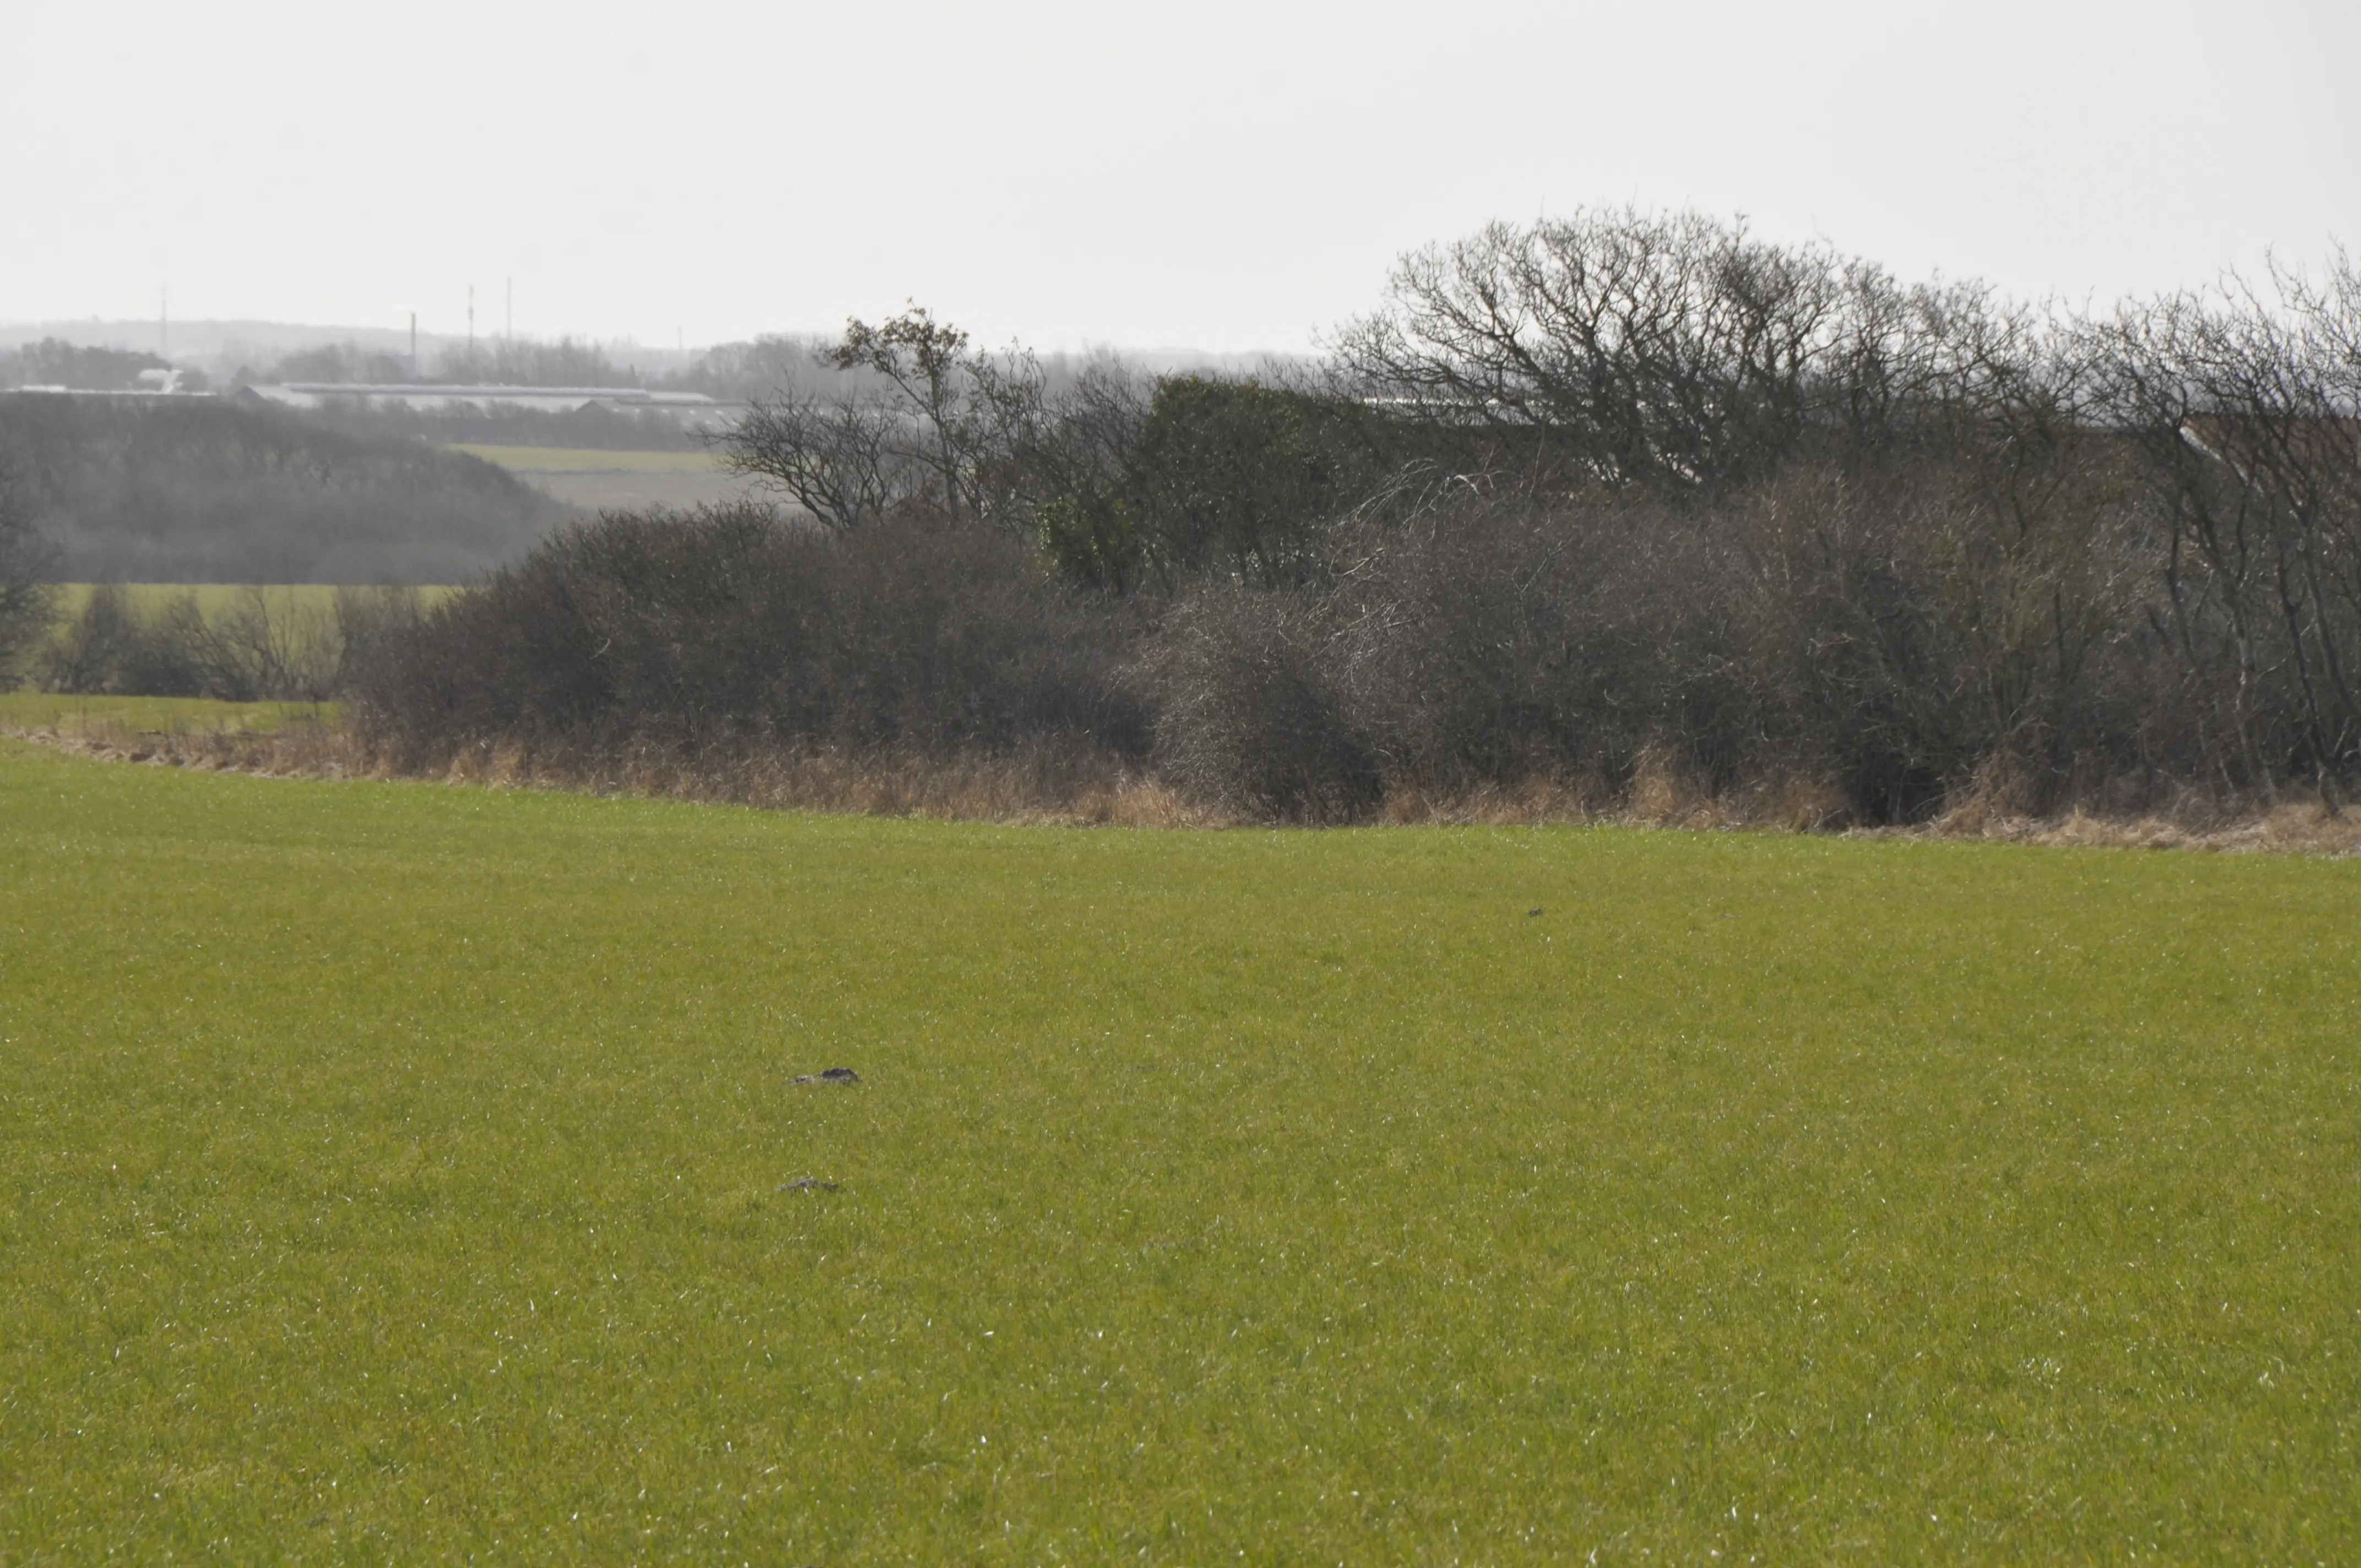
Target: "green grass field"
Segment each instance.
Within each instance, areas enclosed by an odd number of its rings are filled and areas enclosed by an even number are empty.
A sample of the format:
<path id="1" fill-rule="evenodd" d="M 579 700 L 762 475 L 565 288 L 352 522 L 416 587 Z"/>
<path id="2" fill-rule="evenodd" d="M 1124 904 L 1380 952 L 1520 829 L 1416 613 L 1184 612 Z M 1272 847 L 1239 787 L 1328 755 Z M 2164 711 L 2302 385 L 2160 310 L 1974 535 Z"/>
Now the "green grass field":
<path id="1" fill-rule="evenodd" d="M 704 451 L 637 451 L 459 444 L 449 448 L 518 472 L 714 472 L 720 468 L 717 455 Z"/>
<path id="2" fill-rule="evenodd" d="M 232 584 L 119 584 L 131 606 L 151 615 L 170 601 L 185 597 L 193 597 L 201 612 L 209 618 L 217 617 L 252 591 L 247 586 Z M 279 602 L 313 607 L 322 611 L 332 611 L 337 588 L 330 584 L 264 585 L 264 592 Z M 65 616 L 78 615 L 88 602 L 95 584 L 60 584 L 55 590 L 57 606 Z M 425 589 L 421 592 L 431 595 L 449 591 L 445 589 Z"/>
<path id="3" fill-rule="evenodd" d="M 2353 1561 L 2361 1528 L 2361 862 L 1619 830 L 1067 831 L 840 818 L 418 784 L 299 784 L 90 762 L 0 745 L 0 1559 L 636 1559 L 795 1563 L 2091 1560 Z M 856 1087 L 792 1081 L 843 1064 Z"/>

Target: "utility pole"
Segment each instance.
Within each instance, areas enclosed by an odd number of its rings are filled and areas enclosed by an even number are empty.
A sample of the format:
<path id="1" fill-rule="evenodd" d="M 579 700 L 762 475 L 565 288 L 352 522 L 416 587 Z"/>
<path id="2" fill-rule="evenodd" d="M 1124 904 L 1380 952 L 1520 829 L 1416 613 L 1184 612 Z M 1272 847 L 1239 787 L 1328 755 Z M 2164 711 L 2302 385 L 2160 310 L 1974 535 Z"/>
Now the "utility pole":
<path id="1" fill-rule="evenodd" d="M 511 275 L 506 280 L 505 323 L 504 337 L 513 342 L 513 280 Z"/>
<path id="2" fill-rule="evenodd" d="M 410 373 L 413 382 L 418 377 L 417 326 L 416 313 L 413 310 L 409 314 L 409 347 Z"/>
<path id="3" fill-rule="evenodd" d="M 159 287 L 159 356 L 169 357 L 169 292 L 167 288 Z"/>
<path id="4" fill-rule="evenodd" d="M 471 283 L 467 288 L 467 350 L 470 378 L 475 375 L 474 358 L 475 355 L 475 319 L 474 289 Z"/>

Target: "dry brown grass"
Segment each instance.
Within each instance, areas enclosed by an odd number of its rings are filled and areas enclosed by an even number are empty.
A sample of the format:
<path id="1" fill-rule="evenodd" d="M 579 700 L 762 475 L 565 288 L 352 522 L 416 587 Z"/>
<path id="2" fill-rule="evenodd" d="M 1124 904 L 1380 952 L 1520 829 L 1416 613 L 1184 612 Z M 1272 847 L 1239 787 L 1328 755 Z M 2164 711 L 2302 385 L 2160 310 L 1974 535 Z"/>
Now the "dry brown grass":
<path id="1" fill-rule="evenodd" d="M 1847 811 L 1841 794 L 1825 782 L 1802 776 L 1782 778 L 1736 792 L 1716 792 L 1692 779 L 1664 751 L 1644 751 L 1629 787 L 1619 792 L 1600 779 L 1532 779 L 1513 787 L 1488 785 L 1443 795 L 1407 787 L 1389 795 L 1382 819 L 1392 825 L 1477 825 L 1481 826 L 1609 825 L 1708 830 L 1820 831 L 1841 822 Z"/>
<path id="2" fill-rule="evenodd" d="M 2282 799 L 2279 804 L 2257 808 L 2224 806 L 2194 794 L 2169 807 L 2130 817 L 2104 817 L 2079 807 L 2060 815 L 2038 816 L 1993 812 L 1973 802 L 1919 828 L 1856 830 L 1861 836 L 1959 839 L 2057 845 L 2212 850 L 2228 852 L 2286 852 L 2332 856 L 2361 855 L 2361 811 L 2333 809 L 2317 796 Z"/>
<path id="3" fill-rule="evenodd" d="M 317 724 L 292 724 L 276 731 L 258 732 L 221 727 L 167 731 L 142 729 L 97 718 L 69 725 L 45 726 L 0 725 L 0 733 L 98 760 L 288 777 L 321 778 L 391 776 L 386 771 L 369 765 L 351 737 L 339 728 Z"/>
<path id="4" fill-rule="evenodd" d="M 5 733 L 93 759 L 269 776 L 321 779 L 425 777 L 459 786 L 568 791 L 807 811 L 1018 824 L 1173 828 L 1246 826 L 1238 818 L 1193 805 L 1154 778 L 1080 751 L 966 758 L 952 762 L 828 753 L 688 756 L 653 746 L 611 758 L 526 753 L 513 747 L 471 747 L 430 773 L 397 770 L 345 729 L 302 723 L 271 732 L 198 729 L 167 734 L 91 720 L 72 729 L 9 727 Z M 2286 797 L 2268 806 L 2225 805 L 2192 790 L 2162 809 L 2116 817 L 2079 809 L 2047 816 L 2011 808 L 2011 791 L 1982 787 L 1930 822 L 1910 827 L 1844 828 L 1845 802 L 1831 784 L 1806 776 L 1784 779 L 1736 792 L 1711 792 L 1683 773 L 1664 755 L 1650 752 L 1622 793 L 1598 780 L 1543 779 L 1444 793 L 1404 787 L 1389 794 L 1378 818 L 1388 826 L 1615 826 L 1712 831 L 1830 832 L 1859 838 L 2002 841 L 2047 845 L 2361 856 L 2361 810 L 2336 811 L 2316 796 Z"/>
<path id="5" fill-rule="evenodd" d="M 1016 756 L 979 755 L 946 762 L 915 758 L 851 756 L 834 752 L 685 755 L 653 746 L 613 757 L 526 755 L 514 748 L 484 747 L 459 752 L 438 775 L 453 784 L 566 789 L 749 806 L 774 809 L 1070 826 L 1179 827 L 1209 824 L 1160 784 L 1099 758 L 1058 751 Z"/>
<path id="6" fill-rule="evenodd" d="M 1049 751 L 1031 756 L 977 756 L 947 762 L 829 753 L 689 756 L 654 746 L 605 758 L 547 752 L 530 754 L 511 745 L 465 748 L 430 773 L 399 768 L 347 729 L 308 724 L 265 734 L 214 728 L 162 733 L 95 720 L 71 727 L 8 728 L 4 732 L 91 759 L 280 777 L 387 779 L 404 776 L 494 789 L 540 789 L 676 799 L 774 809 L 1069 826 L 1185 827 L 1230 825 L 1214 816 L 1192 809 L 1161 784 L 1094 757 Z"/>

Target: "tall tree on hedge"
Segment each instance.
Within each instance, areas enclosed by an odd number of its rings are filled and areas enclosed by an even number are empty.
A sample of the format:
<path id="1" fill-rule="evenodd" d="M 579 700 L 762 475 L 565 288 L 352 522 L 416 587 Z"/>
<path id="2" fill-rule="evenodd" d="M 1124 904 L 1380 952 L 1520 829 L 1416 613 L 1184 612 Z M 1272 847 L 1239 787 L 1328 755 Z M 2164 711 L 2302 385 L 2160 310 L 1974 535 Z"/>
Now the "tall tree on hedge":
<path id="1" fill-rule="evenodd" d="M 1362 429 L 1370 418 L 1361 405 L 1254 381 L 1175 377 L 1159 382 L 1140 433 L 1137 464 L 1147 547 L 1160 576 L 1212 570 L 1262 587 L 1295 581 L 1309 565 L 1317 529 L 1374 488 L 1378 478 Z"/>
<path id="2" fill-rule="evenodd" d="M 976 522 L 1021 526 L 1005 491 L 1009 453 L 1044 410 L 1043 377 L 1030 355 L 1018 349 L 998 356 L 972 349 L 968 334 L 916 305 L 878 324 L 851 319 L 840 341 L 815 351 L 818 363 L 855 377 L 832 393 L 791 389 L 754 404 L 720 439 L 724 461 L 732 470 L 770 481 L 831 532 L 852 532 L 896 516 L 933 513 L 953 527 Z"/>

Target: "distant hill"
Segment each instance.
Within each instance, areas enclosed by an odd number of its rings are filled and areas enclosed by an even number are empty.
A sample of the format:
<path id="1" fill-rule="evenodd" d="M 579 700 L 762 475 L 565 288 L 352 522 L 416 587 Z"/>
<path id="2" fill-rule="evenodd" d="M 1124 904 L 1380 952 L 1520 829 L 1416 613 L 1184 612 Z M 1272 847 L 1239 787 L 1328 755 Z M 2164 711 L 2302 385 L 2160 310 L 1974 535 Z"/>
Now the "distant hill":
<path id="1" fill-rule="evenodd" d="M 580 515 L 486 461 L 411 442 L 352 434 L 212 399 L 147 400 L 0 394 L 0 453 L 34 497 L 41 529 L 61 551 L 61 576 L 82 581 L 437 584 L 466 581 L 515 556 L 550 529 Z"/>

